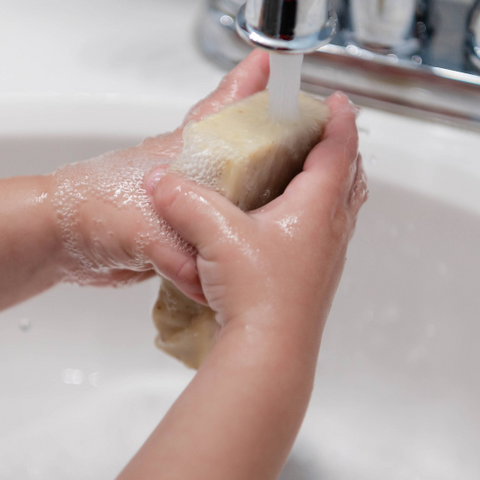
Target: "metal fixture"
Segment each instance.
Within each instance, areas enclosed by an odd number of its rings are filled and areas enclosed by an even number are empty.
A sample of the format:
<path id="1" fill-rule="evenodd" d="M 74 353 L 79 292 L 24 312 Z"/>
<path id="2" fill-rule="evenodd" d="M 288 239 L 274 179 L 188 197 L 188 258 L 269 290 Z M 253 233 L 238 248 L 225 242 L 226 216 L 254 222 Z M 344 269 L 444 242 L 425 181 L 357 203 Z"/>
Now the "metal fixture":
<path id="1" fill-rule="evenodd" d="M 472 7 L 454 0 L 415 0 L 336 0 L 333 5 L 339 19 L 339 28 L 331 43 L 305 56 L 302 85 L 305 90 L 324 95 L 336 89 L 347 91 L 355 102 L 397 112 L 418 116 L 457 122 L 480 130 L 480 42 L 480 0 Z M 208 0 L 207 7 L 199 24 L 198 35 L 200 47 L 209 57 L 229 69 L 246 56 L 251 48 L 236 32 L 235 18 L 243 0 Z M 393 4 L 402 5 L 401 10 L 396 10 Z M 251 0 L 259 3 L 273 0 Z M 299 4 L 304 0 L 295 0 Z"/>
<path id="2" fill-rule="evenodd" d="M 466 44 L 466 58 L 469 65 L 473 68 L 480 70 L 480 0 L 477 0 L 472 8 L 468 17 Z"/>
<path id="3" fill-rule="evenodd" d="M 330 41 L 336 32 L 337 19 L 334 10 L 330 8 L 328 0 L 248 0 L 239 10 L 237 16 L 237 30 L 241 37 L 253 46 L 281 53 L 311 53 Z"/>
<path id="4" fill-rule="evenodd" d="M 416 10 L 417 4 L 416 0 L 350 0 L 349 16 L 350 24 L 345 36 L 353 43 L 369 50 L 381 53 L 407 54 L 419 51 L 421 41 L 416 34 L 417 14 Z"/>

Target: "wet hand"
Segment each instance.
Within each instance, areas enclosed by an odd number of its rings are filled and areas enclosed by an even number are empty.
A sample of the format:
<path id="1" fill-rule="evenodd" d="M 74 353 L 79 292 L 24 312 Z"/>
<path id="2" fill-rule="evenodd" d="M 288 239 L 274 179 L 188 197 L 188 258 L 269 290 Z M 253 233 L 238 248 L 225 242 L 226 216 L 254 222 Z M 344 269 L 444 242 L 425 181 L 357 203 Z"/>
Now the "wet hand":
<path id="1" fill-rule="evenodd" d="M 61 241 L 63 278 L 67 281 L 90 285 L 119 285 L 139 281 L 157 273 L 171 279 L 191 297 L 204 300 L 194 260 L 195 250 L 176 234 L 166 222 L 157 216 L 152 206 L 148 191 L 170 162 L 178 156 L 182 148 L 182 128 L 188 121 L 199 120 L 209 114 L 219 110 L 226 104 L 231 103 L 265 88 L 268 80 L 268 55 L 261 52 L 254 52 L 228 75 L 211 95 L 191 109 L 181 126 L 174 132 L 147 139 L 138 146 L 125 150 L 110 152 L 88 161 L 62 167 L 51 178 L 53 194 L 52 199 Z M 145 176 L 154 168 L 154 175 L 149 177 L 149 183 L 145 183 Z"/>
<path id="2" fill-rule="evenodd" d="M 154 191 L 154 202 L 159 216 L 163 218 L 190 244 L 198 251 L 196 262 L 204 294 L 208 303 L 216 312 L 218 320 L 223 326 L 233 319 L 249 319 L 253 310 L 266 319 L 315 317 L 320 320 L 317 324 L 322 326 L 330 308 L 343 268 L 348 243 L 354 229 L 356 217 L 367 196 L 365 176 L 358 150 L 358 136 L 355 122 L 356 110 L 343 94 L 335 94 L 327 100 L 332 112 L 332 117 L 325 130 L 322 142 L 315 147 L 306 160 L 303 171 L 288 186 L 285 193 L 261 209 L 245 214 L 220 195 L 170 174 L 163 177 Z M 190 258 L 192 269 L 196 259 Z"/>

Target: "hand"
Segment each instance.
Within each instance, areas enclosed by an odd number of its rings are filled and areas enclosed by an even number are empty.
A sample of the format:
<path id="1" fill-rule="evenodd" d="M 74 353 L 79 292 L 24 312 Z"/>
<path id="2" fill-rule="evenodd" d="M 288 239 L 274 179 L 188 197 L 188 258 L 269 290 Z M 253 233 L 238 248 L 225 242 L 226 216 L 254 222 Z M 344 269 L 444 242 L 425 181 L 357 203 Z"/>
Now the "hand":
<path id="1" fill-rule="evenodd" d="M 235 318 L 248 316 L 252 310 L 265 310 L 266 318 L 290 312 L 289 317 L 311 317 L 311 312 L 325 319 L 343 268 L 347 245 L 353 231 L 357 214 L 366 197 L 365 177 L 358 151 L 358 138 L 355 125 L 355 109 L 344 95 L 337 93 L 327 100 L 332 112 L 332 117 L 325 130 L 322 141 L 308 156 L 302 173 L 293 180 L 283 195 L 257 211 L 244 213 L 218 194 L 169 174 L 162 179 L 155 190 L 154 200 L 157 211 L 182 237 L 199 251 L 196 260 L 204 294 L 209 305 L 216 312 L 218 321 L 223 325 Z M 195 258 L 189 258 L 190 268 L 194 268 Z"/>
<path id="2" fill-rule="evenodd" d="M 159 215 L 196 249 L 198 270 L 204 294 L 222 326 L 217 342 L 195 377 L 135 457 L 120 475 L 119 480 L 148 479 L 269 480 L 277 478 L 297 435 L 311 395 L 322 332 L 343 268 L 348 242 L 353 232 L 357 215 L 367 196 L 365 177 L 357 150 L 358 142 L 354 108 L 343 94 L 335 94 L 327 100 L 333 114 L 321 142 L 308 156 L 302 173 L 295 177 L 282 196 L 256 212 L 244 213 L 220 195 L 170 174 L 163 176 L 153 192 L 155 206 Z"/>
<path id="3" fill-rule="evenodd" d="M 126 150 L 110 152 L 88 161 L 62 167 L 53 176 L 55 191 L 52 202 L 55 208 L 61 233 L 62 247 L 65 254 L 61 256 L 65 280 L 89 285 L 116 285 L 139 281 L 157 272 L 170 279 L 189 296 L 204 302 L 194 260 L 195 250 L 176 234 L 153 210 L 150 199 L 145 190 L 144 176 L 151 170 L 160 165 L 167 166 L 182 150 L 182 128 L 188 121 L 199 120 L 209 114 L 219 110 L 224 106 L 265 88 L 268 78 L 268 55 L 258 51 L 253 53 L 225 78 L 215 92 L 195 106 L 187 115 L 182 125 L 172 133 L 147 139 L 138 146 Z"/>

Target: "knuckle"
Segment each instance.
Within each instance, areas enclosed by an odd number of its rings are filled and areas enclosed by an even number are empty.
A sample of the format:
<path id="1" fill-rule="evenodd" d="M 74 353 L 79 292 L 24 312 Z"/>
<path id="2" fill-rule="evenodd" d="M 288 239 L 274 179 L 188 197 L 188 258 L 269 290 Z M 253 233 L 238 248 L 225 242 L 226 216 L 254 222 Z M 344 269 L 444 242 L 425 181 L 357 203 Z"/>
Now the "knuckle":
<path id="1" fill-rule="evenodd" d="M 193 257 L 187 257 L 181 262 L 177 265 L 174 271 L 172 280 L 177 284 L 186 285 L 191 285 L 196 284 L 198 279 L 198 275 L 197 271 Z"/>
<path id="2" fill-rule="evenodd" d="M 168 213 L 178 200 L 182 192 L 182 188 L 178 184 L 177 182 L 174 182 L 170 175 L 165 175 L 160 181 L 155 191 L 154 197 L 154 201 L 156 209 L 163 215 L 168 214 Z"/>

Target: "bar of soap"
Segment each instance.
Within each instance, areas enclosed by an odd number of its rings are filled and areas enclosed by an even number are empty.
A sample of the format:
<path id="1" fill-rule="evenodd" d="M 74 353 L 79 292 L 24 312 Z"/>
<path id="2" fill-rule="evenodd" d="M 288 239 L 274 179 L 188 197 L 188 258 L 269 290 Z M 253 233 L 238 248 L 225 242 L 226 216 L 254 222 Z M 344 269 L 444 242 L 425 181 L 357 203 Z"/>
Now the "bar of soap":
<path id="1" fill-rule="evenodd" d="M 183 134 L 184 145 L 182 154 L 170 167 L 171 171 L 178 173 L 189 179 L 209 187 L 223 194 L 242 209 L 247 211 L 260 207 L 283 192 L 292 178 L 301 171 L 305 158 L 312 148 L 319 142 L 324 125 L 328 119 L 329 111 L 327 106 L 311 97 L 301 93 L 299 99 L 300 114 L 298 119 L 285 123 L 274 122 L 269 117 L 269 97 L 267 91 L 263 91 L 225 108 L 218 113 L 208 116 L 199 122 L 191 122 L 185 128 Z"/>
<path id="2" fill-rule="evenodd" d="M 156 346 L 160 349 L 178 359 L 191 368 L 198 368 L 213 347 L 217 325 L 213 311 L 208 307 L 199 304 L 187 297 L 175 287 L 173 283 L 163 278 L 158 299 L 154 307 L 153 314 L 154 323 L 159 333 L 156 338 Z"/>
<path id="3" fill-rule="evenodd" d="M 201 121 L 188 123 L 183 132 L 183 151 L 177 160 L 169 167 L 171 171 L 219 192 L 246 212 L 261 207 L 282 193 L 292 178 L 302 170 L 303 164 L 309 152 L 320 141 L 323 129 L 329 118 L 329 109 L 325 104 L 305 94 L 299 94 L 299 117 L 288 122 L 275 122 L 269 116 L 269 99 L 267 90 L 226 107 L 221 111 L 206 117 Z M 216 324 L 213 311 L 192 301 L 179 292 L 174 285 L 163 280 L 159 296 L 153 312 L 154 321 L 159 333 L 156 343 L 159 348 L 179 359 L 191 368 L 198 368 L 215 343 Z"/>

